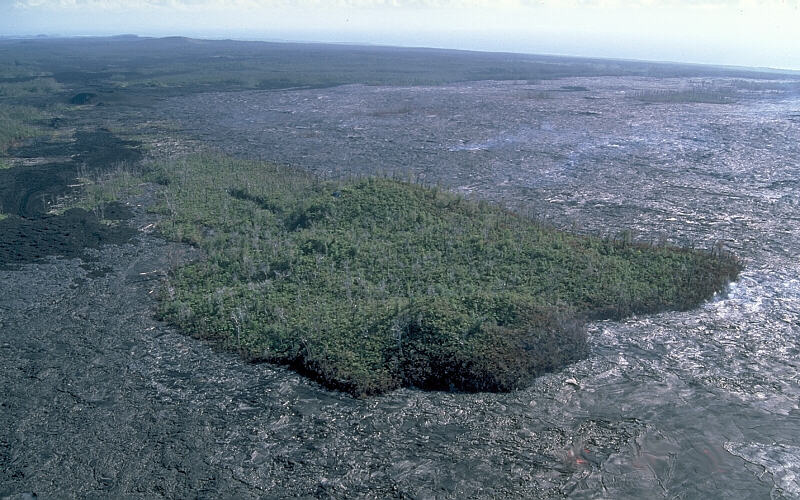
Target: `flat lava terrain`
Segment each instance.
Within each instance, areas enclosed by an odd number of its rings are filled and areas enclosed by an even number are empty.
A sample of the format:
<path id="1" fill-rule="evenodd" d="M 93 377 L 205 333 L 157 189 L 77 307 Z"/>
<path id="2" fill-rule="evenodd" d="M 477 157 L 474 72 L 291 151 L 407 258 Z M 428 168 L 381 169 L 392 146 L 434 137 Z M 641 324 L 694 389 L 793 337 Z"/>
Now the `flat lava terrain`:
<path id="1" fill-rule="evenodd" d="M 800 495 L 800 408 L 800 281 L 800 90 L 797 74 L 706 67 L 418 50 L 120 38 L 100 40 L 0 41 L 0 107 L 27 106 L 33 128 L 15 137 L 0 162 L 0 250 L 0 496 L 156 498 L 217 497 L 582 498 L 700 497 L 796 498 Z M 206 148 L 305 168 L 325 176 L 398 175 L 497 202 L 570 230 L 612 236 L 629 229 L 634 240 L 723 248 L 743 258 L 746 269 L 728 292 L 696 310 L 589 324 L 589 358 L 538 379 L 531 387 L 505 394 L 432 392 L 403 389 L 366 401 L 328 390 L 283 367 L 248 363 L 155 321 L 156 296 L 169 269 L 199 256 L 190 246 L 167 242 L 152 231 L 159 217 L 147 209 L 159 202 L 156 185 L 134 186 L 103 210 L 63 211 L 87 186 L 139 164 Z"/>

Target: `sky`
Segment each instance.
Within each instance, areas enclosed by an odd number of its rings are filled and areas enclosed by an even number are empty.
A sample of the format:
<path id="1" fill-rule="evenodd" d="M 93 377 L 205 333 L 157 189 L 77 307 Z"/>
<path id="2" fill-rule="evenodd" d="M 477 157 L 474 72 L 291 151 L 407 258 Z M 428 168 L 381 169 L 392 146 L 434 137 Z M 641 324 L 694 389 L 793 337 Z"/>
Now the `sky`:
<path id="1" fill-rule="evenodd" d="M 0 35 L 107 35 L 130 33 L 148 36 L 176 35 L 209 38 L 343 42 L 550 54 L 765 67 L 800 70 L 800 0 L 130 0 L 0 0 Z"/>

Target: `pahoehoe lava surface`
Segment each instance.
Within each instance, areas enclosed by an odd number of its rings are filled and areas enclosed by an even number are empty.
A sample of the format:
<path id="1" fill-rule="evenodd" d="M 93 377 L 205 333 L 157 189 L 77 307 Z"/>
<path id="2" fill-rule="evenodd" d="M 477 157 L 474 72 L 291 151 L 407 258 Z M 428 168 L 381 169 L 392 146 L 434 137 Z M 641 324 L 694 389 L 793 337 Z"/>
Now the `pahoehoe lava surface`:
<path id="1" fill-rule="evenodd" d="M 48 212 L 48 203 L 72 191 L 78 174 L 82 172 L 91 176 L 109 169 L 119 164 L 134 163 L 140 160 L 142 155 L 137 142 L 122 140 L 106 129 L 99 129 L 89 131 L 75 131 L 74 140 L 57 141 L 46 139 L 34 139 L 27 144 L 10 150 L 10 154 L 21 159 L 31 159 L 66 158 L 66 161 L 49 161 L 36 165 L 28 165 L 0 170 L 0 208 L 3 212 L 31 218 Z"/>
<path id="2" fill-rule="evenodd" d="M 0 232 L 3 236 L 0 240 L 0 268 L 15 264 L 36 262 L 49 255 L 56 255 L 71 258 L 85 256 L 85 248 L 97 248 L 106 244 L 120 244 L 129 240 L 136 232 L 126 225 L 109 226 L 100 222 L 95 214 L 79 208 L 73 208 L 61 215 L 44 216 L 32 218 L 10 217 L 0 221 Z M 128 210 L 116 204 L 110 204 L 105 214 L 106 219 L 119 221 L 129 218 Z"/>
<path id="3" fill-rule="evenodd" d="M 800 483 L 785 479 L 793 473 L 800 476 L 800 456 L 794 455 L 790 436 L 800 434 L 800 386 L 797 377 L 800 342 L 799 219 L 800 127 L 796 119 L 800 103 L 796 85 L 720 78 L 703 83 L 726 97 L 705 102 L 688 92 L 694 83 L 684 78 L 567 78 L 549 82 L 474 82 L 438 87 L 342 87 L 318 90 L 205 94 L 170 99 L 160 110 L 168 116 L 185 116 L 186 131 L 228 152 L 298 165 L 330 176 L 392 172 L 495 200 L 546 219 L 558 226 L 608 235 L 631 229 L 638 238 L 709 247 L 717 243 L 743 257 L 747 268 L 728 294 L 696 311 L 630 319 L 619 323 L 596 323 L 590 333 L 593 356 L 557 375 L 542 378 L 541 385 L 574 377 L 580 387 L 573 392 L 568 384 L 556 397 L 539 385 L 500 399 L 498 414 L 529 423 L 551 417 L 573 446 L 563 455 L 576 469 L 548 475 L 534 472 L 528 485 L 579 496 L 635 497 L 653 494 L 722 497 L 800 496 Z M 600 432 L 603 437 L 581 435 L 581 425 L 599 420 L 617 430 Z M 581 449 L 607 449 L 612 435 L 619 445 L 597 461 L 580 457 Z M 485 485 L 506 485 L 518 478 L 509 474 Z M 545 460 L 508 460 L 519 468 Z M 501 452 L 485 447 L 487 465 Z M 499 426 L 513 434 L 513 423 Z M 472 411 L 466 398 L 461 411 Z"/>
<path id="4" fill-rule="evenodd" d="M 102 223 L 96 214 L 80 209 L 72 209 L 57 215 L 48 213 L 51 203 L 60 197 L 73 192 L 79 174 L 97 175 L 121 163 L 136 163 L 142 156 L 136 142 L 122 140 L 107 130 L 98 129 L 90 131 L 76 131 L 74 140 L 64 141 L 36 140 L 12 150 L 12 155 L 22 159 L 44 159 L 40 164 L 26 165 L 0 170 L 0 212 L 12 215 L 0 221 L 0 268 L 15 264 L 35 262 L 49 255 L 76 257 L 83 255 L 84 248 L 97 248 L 104 244 L 119 244 L 128 240 L 135 232 L 125 225 L 110 226 Z M 132 216 L 127 208 L 116 202 L 104 207 L 103 217 L 108 220 L 122 221 Z M 64 161 L 47 161 L 52 157 L 68 159 Z"/>
<path id="5" fill-rule="evenodd" d="M 731 103 L 644 103 L 626 93 L 687 82 L 642 78 L 577 78 L 538 84 L 476 83 L 432 88 L 343 87 L 321 90 L 211 94 L 176 98 L 139 113 L 157 118 L 185 116 L 183 130 L 233 152 L 287 162 L 328 173 L 398 171 L 411 164 L 413 175 L 536 212 L 557 224 L 601 233 L 633 228 L 639 237 L 709 245 L 719 240 L 746 260 L 746 269 L 727 295 L 697 310 L 590 324 L 591 357 L 560 372 L 541 377 L 529 388 L 507 394 L 429 393 L 404 389 L 370 400 L 357 400 L 324 389 L 281 367 L 249 364 L 170 330 L 151 318 L 159 275 L 192 252 L 145 232 L 152 220 L 145 210 L 153 194 L 130 200 L 137 236 L 126 243 L 87 251 L 92 260 L 54 259 L 0 271 L 0 361 L 5 366 L 0 384 L 0 496 L 32 491 L 42 496 L 157 497 L 404 496 L 408 497 L 757 498 L 800 497 L 800 456 L 793 438 L 800 433 L 800 279 L 800 229 L 798 183 L 800 176 L 800 99 L 794 94 L 741 91 Z M 560 92 L 562 85 L 589 89 Z"/>

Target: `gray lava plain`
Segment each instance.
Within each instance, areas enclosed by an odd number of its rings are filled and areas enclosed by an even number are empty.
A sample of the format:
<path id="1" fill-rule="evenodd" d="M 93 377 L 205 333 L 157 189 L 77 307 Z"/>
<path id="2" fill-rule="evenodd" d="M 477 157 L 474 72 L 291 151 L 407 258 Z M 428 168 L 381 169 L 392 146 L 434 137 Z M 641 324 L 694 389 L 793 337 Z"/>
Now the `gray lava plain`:
<path id="1" fill-rule="evenodd" d="M 327 498 L 566 498 L 800 498 L 800 361 L 800 87 L 796 76 L 696 68 L 646 70 L 633 66 L 584 77 L 561 73 L 538 78 L 514 67 L 500 79 L 475 71 L 413 86 L 369 81 L 302 82 L 254 79 L 256 83 L 146 86 L 147 73 L 124 91 L 100 55 L 72 73 L 53 67 L 61 104 L 84 92 L 96 96 L 63 112 L 56 130 L 111 131 L 132 148 L 141 141 L 147 157 L 175 157 L 202 146 L 244 157 L 289 164 L 327 176 L 395 174 L 495 202 L 569 230 L 612 236 L 629 229 L 637 240 L 711 248 L 716 244 L 742 258 L 746 268 L 728 292 L 698 309 L 589 324 L 589 358 L 537 379 L 530 387 L 505 394 L 430 392 L 402 389 L 367 400 L 328 390 L 285 368 L 249 362 L 178 332 L 153 318 L 161 280 L 173 266 L 199 256 L 190 246 L 167 242 L 153 232 L 155 185 L 145 185 L 127 195 L 107 242 L 101 235 L 85 248 L 12 260 L 0 264 L 0 497 L 178 498 L 322 497 Z M 15 191 L 3 196 L 28 213 L 7 216 L 0 223 L 46 227 L 43 220 L 83 173 L 61 146 L 33 155 L 28 138 L 8 150 L 9 169 L 0 169 L 0 179 L 22 179 L 26 165 L 42 172 L 58 164 L 58 180 L 33 193 L 44 204 L 33 207 Z M 10 231 L 0 234 L 6 256 L 23 244 Z M 90 228 L 108 217 L 87 211 L 76 217 Z M 84 161 L 100 175 L 113 167 L 101 158 Z M 3 42 L 0 56 L 35 53 Z M 33 95 L 22 99 L 35 107 L 54 97 Z M 242 60 L 261 49 L 245 44 Z"/>

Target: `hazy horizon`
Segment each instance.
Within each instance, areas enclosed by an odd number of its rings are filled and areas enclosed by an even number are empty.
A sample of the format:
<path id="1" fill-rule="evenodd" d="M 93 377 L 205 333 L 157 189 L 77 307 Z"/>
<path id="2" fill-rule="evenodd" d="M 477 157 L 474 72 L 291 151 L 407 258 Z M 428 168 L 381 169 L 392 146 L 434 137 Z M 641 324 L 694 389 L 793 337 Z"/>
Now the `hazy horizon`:
<path id="1" fill-rule="evenodd" d="M 0 35 L 9 36 L 98 36 L 134 33 L 143 36 L 181 36 L 257 40 L 305 41 L 426 47 L 695 63 L 800 70 L 800 1 L 761 0 L 562 0 L 330 0 L 17 0 L 0 7 Z"/>

